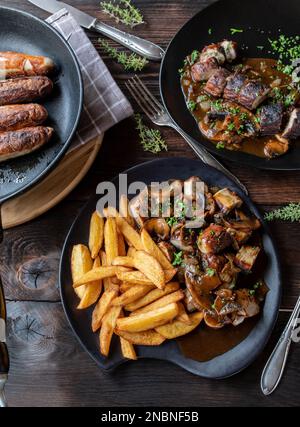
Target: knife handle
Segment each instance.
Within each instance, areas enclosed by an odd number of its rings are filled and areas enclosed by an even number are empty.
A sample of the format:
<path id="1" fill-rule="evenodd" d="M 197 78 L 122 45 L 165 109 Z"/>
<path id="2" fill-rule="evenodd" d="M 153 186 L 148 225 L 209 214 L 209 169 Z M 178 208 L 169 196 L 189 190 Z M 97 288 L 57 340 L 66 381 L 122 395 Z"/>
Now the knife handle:
<path id="1" fill-rule="evenodd" d="M 151 42 L 130 34 L 103 23 L 97 20 L 95 20 L 90 29 L 98 32 L 104 35 L 126 47 L 138 54 L 150 60 L 155 61 L 161 61 L 165 53 L 163 49 L 159 46 Z"/>

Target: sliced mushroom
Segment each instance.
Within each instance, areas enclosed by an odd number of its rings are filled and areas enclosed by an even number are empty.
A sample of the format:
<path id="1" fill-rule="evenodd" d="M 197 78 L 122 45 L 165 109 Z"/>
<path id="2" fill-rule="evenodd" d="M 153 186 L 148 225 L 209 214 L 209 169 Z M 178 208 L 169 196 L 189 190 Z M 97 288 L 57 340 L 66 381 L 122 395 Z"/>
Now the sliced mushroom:
<path id="1" fill-rule="evenodd" d="M 255 297 L 250 295 L 248 289 L 241 289 L 236 291 L 236 299 L 237 303 L 241 306 L 241 310 L 237 313 L 240 315 L 243 315 L 248 318 L 255 316 L 260 312 L 260 308 L 258 303 Z"/>
<path id="2" fill-rule="evenodd" d="M 143 224 L 143 228 L 151 235 L 157 236 L 159 239 L 164 240 L 168 239 L 170 235 L 170 228 L 165 219 L 163 218 L 153 218 L 148 220 Z"/>
<path id="3" fill-rule="evenodd" d="M 193 241 L 192 235 L 189 232 L 184 223 L 179 223 L 172 227 L 171 232 L 171 238 L 170 240 L 171 244 L 175 246 L 178 250 L 191 253 L 194 252 Z"/>
<path id="4" fill-rule="evenodd" d="M 158 246 L 160 249 L 164 254 L 169 261 L 172 262 L 174 257 L 175 251 L 175 250 L 174 246 L 170 243 L 165 241 L 162 241 L 158 243 Z"/>
<path id="5" fill-rule="evenodd" d="M 219 225 L 212 224 L 204 230 L 199 236 L 197 243 L 200 251 L 205 254 L 209 253 L 213 253 L 215 254 L 220 252 L 232 244 L 232 239 L 231 235 L 227 232 L 225 228 Z"/>
<path id="6" fill-rule="evenodd" d="M 186 272 L 185 277 L 186 281 L 186 285 L 192 297 L 195 307 L 199 310 L 204 310 L 202 309 L 210 310 L 213 301 L 212 294 L 213 290 L 220 286 L 221 282 L 217 274 L 212 276 L 205 274 L 200 274 L 196 271 L 189 267 Z"/>
<path id="7" fill-rule="evenodd" d="M 204 320 L 207 326 L 213 329 L 220 329 L 224 327 L 226 323 L 223 318 L 217 315 L 216 313 L 214 314 L 211 312 L 206 312 L 204 315 Z"/>

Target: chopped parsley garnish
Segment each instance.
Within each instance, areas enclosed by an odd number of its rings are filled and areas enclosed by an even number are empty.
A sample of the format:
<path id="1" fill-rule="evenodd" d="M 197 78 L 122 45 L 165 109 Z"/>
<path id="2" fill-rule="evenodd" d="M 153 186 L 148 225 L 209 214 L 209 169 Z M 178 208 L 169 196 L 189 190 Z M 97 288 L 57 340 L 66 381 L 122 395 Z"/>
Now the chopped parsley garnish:
<path id="1" fill-rule="evenodd" d="M 222 100 L 218 99 L 220 100 L 213 101 L 211 104 L 212 107 L 217 111 L 218 111 L 222 110 L 223 106 Z"/>
<path id="2" fill-rule="evenodd" d="M 210 232 L 210 236 L 212 236 L 212 238 L 215 234 L 215 231 L 211 230 Z"/>
<path id="3" fill-rule="evenodd" d="M 216 308 L 215 304 L 212 304 L 211 306 L 212 310 L 216 310 Z"/>
<path id="4" fill-rule="evenodd" d="M 183 252 L 181 251 L 179 252 L 178 252 L 174 254 L 174 258 L 172 264 L 174 266 L 180 266 L 182 264 L 183 260 Z"/>
<path id="5" fill-rule="evenodd" d="M 262 50 L 264 49 L 264 46 L 257 46 L 257 49 Z"/>
<path id="6" fill-rule="evenodd" d="M 225 148 L 225 144 L 222 142 L 218 142 L 216 146 L 217 149 L 224 149 Z"/>
<path id="7" fill-rule="evenodd" d="M 227 130 L 230 131 L 234 131 L 235 129 L 235 124 L 232 122 L 227 125 Z"/>
<path id="8" fill-rule="evenodd" d="M 243 29 L 231 28 L 230 29 L 231 35 L 234 35 L 238 33 L 243 33 L 244 30 Z"/>
<path id="9" fill-rule="evenodd" d="M 207 95 L 199 95 L 197 99 L 197 102 L 203 102 L 208 100 L 209 99 Z"/>
<path id="10" fill-rule="evenodd" d="M 210 277 L 214 276 L 216 272 L 215 271 L 213 268 L 207 268 L 206 271 L 206 275 Z"/>
<path id="11" fill-rule="evenodd" d="M 254 290 L 249 290 L 249 294 L 250 296 L 254 296 L 256 291 L 253 289 Z"/>
<path id="12" fill-rule="evenodd" d="M 178 70 L 179 73 L 182 78 L 185 74 L 185 72 L 184 68 L 182 68 Z"/>
<path id="13" fill-rule="evenodd" d="M 193 65 L 197 60 L 199 56 L 199 52 L 196 50 L 194 50 L 191 55 L 190 64 L 191 65 Z"/>
<path id="14" fill-rule="evenodd" d="M 212 33 L 212 28 L 209 28 L 208 30 L 208 34 L 211 35 Z"/>
<path id="15" fill-rule="evenodd" d="M 232 115 L 236 115 L 240 112 L 240 108 L 236 107 L 231 107 L 230 106 L 229 111 Z"/>
<path id="16" fill-rule="evenodd" d="M 278 55 L 278 70 L 279 70 L 286 74 L 291 75 L 294 70 L 293 61 L 300 58 L 300 36 L 286 36 L 282 34 L 275 40 L 269 39 L 272 50 L 274 54 Z"/>
<path id="17" fill-rule="evenodd" d="M 189 101 L 188 101 L 187 105 L 189 110 L 192 112 L 196 110 L 197 106 L 196 102 L 192 100 L 191 100 Z"/>
<path id="18" fill-rule="evenodd" d="M 177 218 L 173 217 L 168 217 L 170 218 L 166 219 L 166 221 L 169 227 L 171 227 L 175 225 L 177 225 L 178 221 Z"/>
<path id="19" fill-rule="evenodd" d="M 241 113 L 239 117 L 241 121 L 244 121 L 248 119 L 248 114 L 244 112 L 245 113 Z"/>
<path id="20" fill-rule="evenodd" d="M 259 117 L 255 117 L 254 120 L 256 123 L 260 124 L 261 121 Z"/>

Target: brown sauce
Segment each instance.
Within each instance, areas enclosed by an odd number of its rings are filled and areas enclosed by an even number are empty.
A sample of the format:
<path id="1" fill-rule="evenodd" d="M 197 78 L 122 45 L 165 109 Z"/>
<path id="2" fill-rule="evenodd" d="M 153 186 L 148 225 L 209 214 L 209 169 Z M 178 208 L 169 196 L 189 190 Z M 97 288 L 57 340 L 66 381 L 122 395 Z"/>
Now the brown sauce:
<path id="1" fill-rule="evenodd" d="M 277 70 L 277 61 L 273 59 L 263 58 L 247 58 L 240 62 L 242 64 L 251 66 L 253 70 L 259 74 L 263 82 L 269 85 L 277 79 L 281 79 L 281 85 L 283 88 L 291 83 L 291 77 Z M 190 66 L 185 67 L 186 74 L 181 80 L 181 85 L 187 102 L 188 101 L 192 101 L 196 102 L 197 98 L 205 93 L 201 84 L 193 82 L 190 76 Z M 239 151 L 245 152 L 256 156 L 265 158 L 264 149 L 265 144 L 271 137 L 251 137 L 244 140 Z M 201 108 L 197 108 L 197 111 L 190 112 L 198 123 L 203 119 L 206 113 Z M 217 143 L 213 141 L 210 141 L 216 145 Z"/>

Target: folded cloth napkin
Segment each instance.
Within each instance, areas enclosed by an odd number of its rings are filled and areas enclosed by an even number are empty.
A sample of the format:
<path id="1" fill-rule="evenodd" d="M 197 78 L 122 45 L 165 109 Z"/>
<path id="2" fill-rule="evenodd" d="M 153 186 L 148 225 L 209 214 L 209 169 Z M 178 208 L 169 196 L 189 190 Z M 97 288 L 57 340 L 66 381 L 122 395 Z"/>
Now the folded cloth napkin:
<path id="1" fill-rule="evenodd" d="M 72 150 L 77 147 L 90 141 L 97 136 L 102 134 L 115 124 L 132 115 L 133 111 L 130 104 L 115 82 L 106 66 L 90 41 L 84 31 L 66 9 L 62 9 L 47 19 L 48 22 L 63 35 L 73 49 L 79 62 L 82 74 L 84 86 L 84 105 L 81 119 L 77 131 L 70 148 Z"/>

